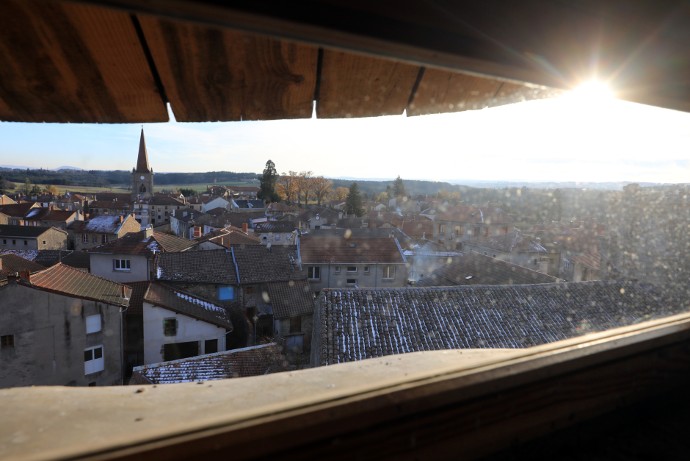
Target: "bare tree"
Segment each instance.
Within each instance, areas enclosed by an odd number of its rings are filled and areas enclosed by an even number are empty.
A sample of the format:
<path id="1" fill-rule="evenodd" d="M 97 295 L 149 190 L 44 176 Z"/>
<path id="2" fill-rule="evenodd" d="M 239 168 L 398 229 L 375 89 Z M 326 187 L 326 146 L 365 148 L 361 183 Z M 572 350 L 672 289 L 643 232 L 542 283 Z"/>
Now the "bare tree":
<path id="1" fill-rule="evenodd" d="M 287 173 L 283 173 L 278 179 L 276 187 L 277 191 L 282 197 L 286 202 L 292 202 L 298 198 L 297 189 L 298 173 L 295 171 L 290 171 Z"/>

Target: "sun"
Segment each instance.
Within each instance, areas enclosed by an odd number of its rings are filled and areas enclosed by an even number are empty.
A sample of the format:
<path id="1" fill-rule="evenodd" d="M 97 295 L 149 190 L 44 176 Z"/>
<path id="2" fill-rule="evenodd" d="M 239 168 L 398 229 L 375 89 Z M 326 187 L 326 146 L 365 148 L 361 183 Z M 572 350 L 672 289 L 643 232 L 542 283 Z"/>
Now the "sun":
<path id="1" fill-rule="evenodd" d="M 581 83 L 568 93 L 567 97 L 581 102 L 590 103 L 599 103 L 609 101 L 615 99 L 615 93 L 607 83 L 603 81 L 595 79 L 593 79 Z"/>

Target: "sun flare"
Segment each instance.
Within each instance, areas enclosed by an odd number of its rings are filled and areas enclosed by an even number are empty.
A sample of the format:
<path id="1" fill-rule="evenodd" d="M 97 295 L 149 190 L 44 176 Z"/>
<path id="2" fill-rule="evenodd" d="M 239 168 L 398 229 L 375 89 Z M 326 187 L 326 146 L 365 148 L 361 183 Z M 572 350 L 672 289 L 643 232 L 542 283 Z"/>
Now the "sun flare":
<path id="1" fill-rule="evenodd" d="M 594 79 L 582 83 L 573 89 L 569 94 L 571 98 L 588 102 L 593 102 L 608 101 L 616 98 L 614 92 L 606 82 Z"/>

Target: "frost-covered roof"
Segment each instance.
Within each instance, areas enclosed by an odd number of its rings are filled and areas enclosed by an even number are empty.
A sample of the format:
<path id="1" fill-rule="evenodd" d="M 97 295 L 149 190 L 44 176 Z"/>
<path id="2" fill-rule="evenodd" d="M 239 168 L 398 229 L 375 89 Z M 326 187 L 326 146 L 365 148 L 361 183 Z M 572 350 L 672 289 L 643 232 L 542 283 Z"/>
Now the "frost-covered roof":
<path id="1" fill-rule="evenodd" d="M 287 370 L 286 361 L 281 351 L 281 347 L 275 343 L 260 345 L 171 361 L 134 367 L 131 384 L 166 384 L 203 381 L 254 376 L 278 372 Z"/>
<path id="2" fill-rule="evenodd" d="M 561 340 L 589 333 L 628 325 L 685 311 L 687 306 L 673 302 L 660 290 L 652 285 L 633 282 L 611 281 L 528 285 L 379 289 L 323 290 L 317 301 L 312 348 L 316 354 L 317 366 L 417 351 L 475 348 L 522 348 Z"/>
<path id="3" fill-rule="evenodd" d="M 90 220 L 86 222 L 84 227 L 83 232 L 102 233 L 116 233 L 122 223 L 122 216 L 118 215 L 104 215 L 91 218 Z"/>
<path id="4" fill-rule="evenodd" d="M 174 288 L 155 282 L 151 282 L 143 297 L 143 301 L 171 310 L 180 314 L 186 315 L 227 329 L 231 331 L 233 327 L 228 311 L 223 307 L 213 302 Z"/>

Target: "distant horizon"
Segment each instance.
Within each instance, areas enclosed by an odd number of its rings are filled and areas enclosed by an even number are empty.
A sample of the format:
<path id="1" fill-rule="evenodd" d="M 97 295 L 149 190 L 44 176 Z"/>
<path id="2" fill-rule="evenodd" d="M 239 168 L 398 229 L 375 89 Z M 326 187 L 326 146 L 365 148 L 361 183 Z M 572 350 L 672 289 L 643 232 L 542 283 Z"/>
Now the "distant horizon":
<path id="1" fill-rule="evenodd" d="M 439 182 L 456 186 L 479 187 L 515 187 L 530 186 L 538 188 L 567 187 L 588 187 L 605 190 L 619 190 L 626 185 L 635 183 L 644 186 L 655 186 L 688 185 L 690 181 L 686 182 L 669 183 L 636 181 L 568 181 L 538 180 L 532 181 L 510 180 L 470 179 L 431 180 L 400 178 L 404 181 Z M 35 168 L 18 165 L 2 164 L 0 169 L 25 170 L 37 170 L 58 171 L 62 170 L 95 171 L 110 172 L 108 171 L 127 172 L 132 170 L 116 170 L 102 169 L 86 170 L 82 168 L 66 165 L 54 168 Z M 154 172 L 154 174 L 206 174 L 215 172 L 220 173 L 230 173 L 243 175 L 252 174 L 259 176 L 262 172 L 257 172 L 221 170 L 198 172 L 181 171 L 169 172 Z M 390 178 L 374 178 L 342 177 L 324 176 L 328 179 L 333 180 L 360 182 L 393 182 L 397 176 Z M 113 184 L 112 187 L 120 186 L 125 184 Z"/>
<path id="2" fill-rule="evenodd" d="M 36 169 L 52 169 L 67 165 L 85 170 L 130 171 L 135 165 L 142 127 L 153 172 L 184 173 L 223 171 L 261 173 L 267 160 L 273 161 L 279 174 L 295 171 L 311 171 L 312 175 L 365 181 L 380 177 L 456 183 L 471 181 L 526 183 L 555 182 L 600 183 L 620 182 L 633 183 L 681 184 L 690 181 L 690 114 L 615 100 L 595 101 L 563 97 L 512 104 L 493 108 L 445 114 L 408 117 L 404 115 L 346 119 L 309 119 L 212 123 L 88 124 L 44 124 L 0 122 L 0 164 Z"/>

